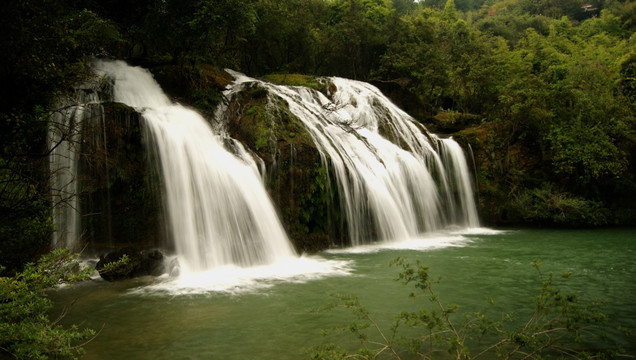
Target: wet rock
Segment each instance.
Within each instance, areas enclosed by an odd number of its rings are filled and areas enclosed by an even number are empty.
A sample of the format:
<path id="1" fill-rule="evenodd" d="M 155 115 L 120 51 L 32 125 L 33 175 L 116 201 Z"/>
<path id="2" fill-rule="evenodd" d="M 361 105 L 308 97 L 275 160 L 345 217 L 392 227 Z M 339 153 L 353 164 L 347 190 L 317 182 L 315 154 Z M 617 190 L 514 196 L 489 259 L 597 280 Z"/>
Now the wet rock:
<path id="1" fill-rule="evenodd" d="M 95 268 L 102 278 L 108 281 L 114 281 L 143 276 L 158 276 L 166 273 L 166 267 L 164 261 L 164 256 L 159 250 L 153 249 L 151 250 L 132 247 L 128 247 L 113 251 L 101 257 Z M 127 261 L 117 263 L 123 258 L 127 258 Z M 107 266 L 112 263 L 117 266 Z"/>

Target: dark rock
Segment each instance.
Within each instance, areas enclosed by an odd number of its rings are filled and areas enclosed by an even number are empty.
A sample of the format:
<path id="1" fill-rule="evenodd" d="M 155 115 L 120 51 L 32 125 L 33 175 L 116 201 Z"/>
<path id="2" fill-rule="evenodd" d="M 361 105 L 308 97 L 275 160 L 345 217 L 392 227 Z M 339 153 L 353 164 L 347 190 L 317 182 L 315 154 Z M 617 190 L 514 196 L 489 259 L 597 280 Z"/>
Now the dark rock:
<path id="1" fill-rule="evenodd" d="M 143 275 L 160 276 L 166 272 L 166 267 L 164 263 L 164 255 L 160 251 L 155 249 L 156 250 L 151 250 L 142 254 L 142 258 L 139 271 L 140 271 L 142 276 Z"/>
<path id="2" fill-rule="evenodd" d="M 311 253 L 326 249 L 334 242 L 341 243 L 347 241 L 345 232 L 341 231 L 340 225 L 344 223 L 335 204 L 339 204 L 337 187 L 331 185 L 331 173 L 322 160 L 318 149 L 311 136 L 302 123 L 290 110 L 287 102 L 280 98 L 267 96 L 267 90 L 257 84 L 251 84 L 230 99 L 223 120 L 231 137 L 239 141 L 266 164 L 266 187 L 279 212 L 280 217 L 297 251 Z"/>
<path id="3" fill-rule="evenodd" d="M 82 223 L 83 238 L 89 246 L 88 251 L 92 252 L 94 248 L 112 248 L 130 246 L 149 248 L 160 247 L 163 238 L 162 215 L 158 172 L 152 164 L 153 159 L 149 156 L 144 141 L 141 116 L 134 109 L 122 104 L 114 103 L 104 103 L 104 118 L 86 122 L 83 126 L 79 170 L 80 203 L 83 212 Z"/>
<path id="4" fill-rule="evenodd" d="M 166 267 L 164 261 L 164 256 L 159 250 L 149 250 L 132 247 L 128 247 L 113 251 L 101 257 L 95 268 L 102 278 L 108 281 L 113 281 L 126 279 L 143 276 L 159 276 L 166 272 Z M 122 259 L 123 255 L 127 257 L 128 261 L 111 269 L 107 269 L 107 264 L 116 262 Z"/>
<path id="5" fill-rule="evenodd" d="M 430 118 L 432 110 L 424 103 L 410 90 L 409 86 L 412 80 L 407 78 L 398 78 L 400 79 L 386 80 L 377 80 L 371 81 L 371 84 L 375 86 L 387 97 L 395 104 L 412 116 L 419 119 L 426 118 Z"/>

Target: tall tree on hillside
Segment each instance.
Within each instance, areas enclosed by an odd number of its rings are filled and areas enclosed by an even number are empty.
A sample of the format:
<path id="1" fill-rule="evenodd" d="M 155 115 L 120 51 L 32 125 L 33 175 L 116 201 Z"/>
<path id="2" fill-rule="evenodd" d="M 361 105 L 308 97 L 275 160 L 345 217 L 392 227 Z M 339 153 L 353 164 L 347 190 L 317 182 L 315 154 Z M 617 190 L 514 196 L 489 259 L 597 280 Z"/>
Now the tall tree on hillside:
<path id="1" fill-rule="evenodd" d="M 452 21 L 457 20 L 457 11 L 456 9 L 454 0 L 446 0 L 446 1 L 442 14 L 443 14 L 443 18 L 449 21 Z"/>

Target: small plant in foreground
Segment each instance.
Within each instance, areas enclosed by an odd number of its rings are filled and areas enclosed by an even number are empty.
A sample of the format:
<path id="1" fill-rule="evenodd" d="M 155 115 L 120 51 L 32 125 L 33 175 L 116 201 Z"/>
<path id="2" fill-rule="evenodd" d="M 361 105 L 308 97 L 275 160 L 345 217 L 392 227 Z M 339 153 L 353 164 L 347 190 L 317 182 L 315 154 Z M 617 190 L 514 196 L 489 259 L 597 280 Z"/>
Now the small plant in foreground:
<path id="1" fill-rule="evenodd" d="M 539 263 L 534 261 L 541 283 L 541 289 L 536 301 L 534 312 L 525 322 L 520 321 L 512 314 L 504 314 L 495 320 L 487 316 L 486 308 L 461 318 L 457 313 L 459 306 L 452 304 L 447 306 L 441 302 L 433 287 L 440 279 L 431 279 L 427 267 L 418 262 L 414 265 L 404 258 L 397 258 L 390 264 L 401 268 L 397 281 L 414 286 L 416 291 L 409 295 L 415 299 L 428 299 L 419 311 L 402 311 L 387 329 L 383 329 L 355 296 L 338 294 L 331 296 L 336 300 L 317 311 L 331 310 L 338 308 L 350 309 L 357 320 L 335 330 L 352 334 L 362 347 L 356 352 L 352 353 L 332 343 L 310 349 L 310 359 L 429 359 L 438 358 L 469 359 L 543 359 L 548 358 L 571 359 L 606 359 L 620 357 L 619 349 L 609 343 L 602 332 L 606 316 L 598 310 L 601 301 L 582 301 L 574 294 L 564 293 L 558 288 L 552 272 L 546 275 L 541 272 Z M 403 336 L 403 328 L 409 329 L 408 334 Z M 563 274 L 562 278 L 567 279 L 571 274 Z"/>
<path id="2" fill-rule="evenodd" d="M 31 263 L 26 265 L 23 271 L 11 277 L 0 276 L 0 358 L 7 354 L 18 359 L 46 359 L 50 357 L 58 359 L 75 358 L 83 353 L 82 342 L 95 337 L 95 331 L 91 329 L 80 329 L 76 326 L 65 328 L 58 324 L 64 314 L 52 322 L 46 314 L 52 309 L 52 301 L 46 296 L 46 290 L 63 283 L 72 283 L 89 278 L 90 269 L 81 269 L 76 255 L 71 254 L 67 249 L 58 249 L 44 256 L 35 264 Z"/>

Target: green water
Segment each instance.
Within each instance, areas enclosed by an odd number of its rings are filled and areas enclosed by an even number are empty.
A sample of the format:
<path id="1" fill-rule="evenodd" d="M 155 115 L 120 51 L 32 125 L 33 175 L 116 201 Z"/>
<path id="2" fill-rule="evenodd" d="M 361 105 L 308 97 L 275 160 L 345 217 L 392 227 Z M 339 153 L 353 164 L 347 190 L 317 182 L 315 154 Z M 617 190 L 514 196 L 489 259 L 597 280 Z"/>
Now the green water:
<path id="1" fill-rule="evenodd" d="M 304 359 L 304 350 L 323 341 L 320 330 L 346 324 L 351 318 L 348 313 L 340 311 L 318 313 L 309 311 L 330 301 L 329 293 L 356 294 L 381 324 L 387 324 L 401 309 L 414 309 L 413 300 L 407 296 L 411 289 L 394 281 L 399 269 L 387 266 L 391 260 L 399 256 L 420 260 L 430 267 L 431 274 L 442 278 L 437 290 L 443 302 L 459 304 L 460 311 L 473 311 L 483 307 L 488 296 L 495 299 L 495 309 L 524 314 L 532 310 L 534 299 L 541 286 L 531 261 L 541 260 L 543 272 L 573 272 L 566 289 L 575 292 L 584 298 L 605 298 L 609 303 L 604 309 L 611 325 L 636 326 L 636 229 L 614 229 L 585 231 L 517 230 L 488 235 L 466 235 L 467 241 L 460 246 L 429 250 L 383 250 L 367 253 L 325 253 L 320 256 L 327 259 L 351 261 L 351 273 L 346 276 L 332 276 L 301 283 L 280 281 L 267 288 L 235 293 L 211 293 L 195 295 L 171 295 L 166 293 L 136 292 L 153 281 L 148 279 L 116 283 L 97 281 L 58 291 L 53 295 L 60 307 L 74 303 L 64 321 L 68 323 L 79 323 L 102 331 L 86 348 L 84 359 Z M 617 336 L 617 340 L 632 354 L 636 354 L 636 336 Z M 348 337 L 337 337 L 345 346 L 352 345 Z"/>

